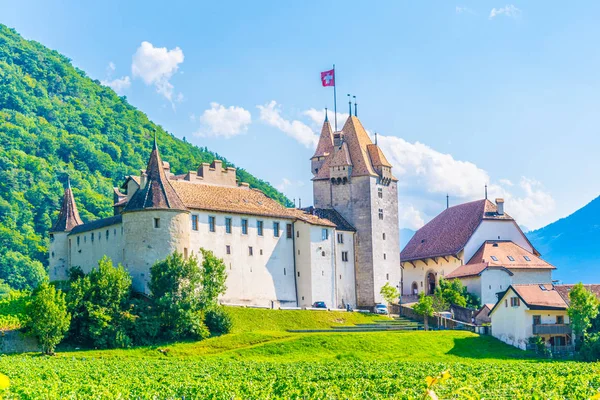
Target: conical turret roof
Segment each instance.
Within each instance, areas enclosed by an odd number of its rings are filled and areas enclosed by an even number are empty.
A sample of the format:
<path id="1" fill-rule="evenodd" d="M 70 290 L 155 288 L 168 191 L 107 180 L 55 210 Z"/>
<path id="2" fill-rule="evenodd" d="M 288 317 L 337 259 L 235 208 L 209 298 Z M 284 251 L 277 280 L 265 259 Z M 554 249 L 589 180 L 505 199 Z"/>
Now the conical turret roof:
<path id="1" fill-rule="evenodd" d="M 124 210 L 124 212 L 148 209 L 177 210 L 187 211 L 186 207 L 173 188 L 166 175 L 164 169 L 155 138 L 153 148 L 148 163 L 146 171 L 147 176 L 145 187 L 138 189 L 131 198 Z"/>
<path id="2" fill-rule="evenodd" d="M 321 133 L 317 147 L 315 152 L 312 158 L 323 157 L 333 153 L 334 146 L 333 143 L 333 132 L 330 124 L 327 117 L 326 118 L 322 127 Z"/>
<path id="3" fill-rule="evenodd" d="M 70 232 L 75 227 L 83 223 L 79 215 L 70 184 L 70 180 L 69 180 L 65 189 L 62 203 L 58 219 L 51 230 L 51 232 Z"/>

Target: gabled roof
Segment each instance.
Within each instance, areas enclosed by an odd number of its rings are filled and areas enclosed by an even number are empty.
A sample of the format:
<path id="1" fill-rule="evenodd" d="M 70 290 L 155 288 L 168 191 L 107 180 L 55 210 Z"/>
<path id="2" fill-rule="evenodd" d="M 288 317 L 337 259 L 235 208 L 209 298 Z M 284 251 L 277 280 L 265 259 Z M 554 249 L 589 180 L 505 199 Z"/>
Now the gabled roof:
<path id="1" fill-rule="evenodd" d="M 533 254 L 511 241 L 489 240 L 484 242 L 477 252 L 474 254 L 467 264 L 471 264 L 486 263 L 491 266 L 501 266 L 511 270 L 514 269 L 556 269 L 555 267 L 534 254 Z M 513 260 L 511 262 L 510 256 Z"/>
<path id="2" fill-rule="evenodd" d="M 445 210 L 417 231 L 401 253 L 401 261 L 409 261 L 426 258 L 456 255 L 463 249 L 472 235 L 483 220 L 514 220 L 507 214 L 498 215 L 495 203 L 485 199 L 466 203 L 451 207 Z"/>
<path id="3" fill-rule="evenodd" d="M 309 212 L 304 209 L 297 209 L 293 208 L 287 210 L 297 219 L 312 225 L 332 227 L 335 228 L 336 226 L 333 222 L 327 219 L 321 217 L 315 213 Z"/>
<path id="4" fill-rule="evenodd" d="M 337 230 L 344 231 L 348 231 L 355 232 L 356 230 L 353 226 L 344 219 L 337 211 L 333 209 L 315 208 L 312 206 L 302 209 L 304 212 L 315 215 L 321 219 L 325 219 L 331 222 L 335 225 Z"/>
<path id="5" fill-rule="evenodd" d="M 330 167 L 345 166 L 351 166 L 352 164 L 349 153 L 347 143 L 344 141 L 340 147 L 336 149 L 332 157 L 329 165 Z"/>
<path id="6" fill-rule="evenodd" d="M 568 306 L 570 304 L 569 293 L 575 285 L 573 284 L 562 284 L 560 285 L 554 285 L 555 290 L 559 293 Z M 583 287 L 592 293 L 600 300 L 600 284 L 584 284 Z"/>
<path id="7" fill-rule="evenodd" d="M 503 301 L 507 294 L 513 291 L 525 305 L 531 310 L 565 310 L 568 306 L 563 297 L 551 284 L 520 284 L 518 285 L 512 285 L 500 296 L 499 300 L 489 313 L 492 314 Z"/>
<path id="8" fill-rule="evenodd" d="M 83 224 L 77 209 L 69 180 L 65 189 L 62 203 L 59 215 L 57 221 L 49 232 L 69 232 L 77 226 Z"/>
<path id="9" fill-rule="evenodd" d="M 379 146 L 375 144 L 368 144 L 367 148 L 369 156 L 374 167 L 380 166 L 393 167 L 388 161 Z"/>
<path id="10" fill-rule="evenodd" d="M 333 153 L 333 147 L 334 149 L 333 140 L 333 132 L 330 124 L 327 118 L 326 118 L 323 124 L 318 144 L 314 154 L 312 158 L 328 156 L 328 155 Z"/>
<path id="11" fill-rule="evenodd" d="M 145 187 L 137 190 L 129 201 L 123 212 L 135 211 L 147 209 L 159 210 L 178 210 L 187 211 L 185 206 L 173 188 L 166 175 L 164 170 L 164 166 L 159 153 L 156 141 L 155 140 L 146 171 L 147 177 Z"/>

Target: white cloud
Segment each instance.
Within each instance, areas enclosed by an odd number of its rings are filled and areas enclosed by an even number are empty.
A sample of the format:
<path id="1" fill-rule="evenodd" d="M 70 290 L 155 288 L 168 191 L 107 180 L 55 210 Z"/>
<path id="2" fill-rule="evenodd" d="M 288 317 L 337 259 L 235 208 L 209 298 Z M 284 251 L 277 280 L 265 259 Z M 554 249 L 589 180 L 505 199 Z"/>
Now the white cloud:
<path id="1" fill-rule="evenodd" d="M 463 13 L 471 14 L 475 14 L 475 12 L 471 9 L 467 7 L 460 6 L 456 6 L 455 10 L 456 14 L 465 14 Z"/>
<path id="2" fill-rule="evenodd" d="M 490 11 L 489 19 L 492 19 L 498 16 L 515 17 L 517 17 L 521 15 L 521 10 L 515 6 L 511 4 L 509 5 L 504 6 L 506 7 L 498 8 L 492 8 L 491 13 Z"/>
<path id="3" fill-rule="evenodd" d="M 205 110 L 203 114 L 199 117 L 200 123 L 203 125 L 198 133 L 199 136 L 210 137 L 217 137 L 230 138 L 246 131 L 251 122 L 251 116 L 250 112 L 241 107 L 233 106 L 226 107 L 212 101 L 210 109 Z"/>
<path id="4" fill-rule="evenodd" d="M 106 80 L 101 81 L 101 84 L 112 88 L 116 93 L 121 94 L 122 94 L 124 90 L 130 87 L 131 83 L 129 76 L 124 76 L 124 77 L 106 81 Z"/>
<path id="5" fill-rule="evenodd" d="M 173 95 L 174 87 L 169 80 L 177 71 L 180 65 L 184 60 L 184 56 L 183 52 L 179 47 L 169 50 L 165 47 L 155 47 L 150 43 L 144 40 L 133 56 L 131 69 L 133 77 L 139 77 L 148 85 L 154 85 L 158 93 L 162 94 L 166 98 L 173 104 Z M 181 93 L 175 99 L 180 102 L 183 98 Z"/>
<path id="6" fill-rule="evenodd" d="M 113 73 L 116 69 L 116 66 L 112 61 L 108 63 L 107 70 L 107 74 L 109 75 Z"/>
<path id="7" fill-rule="evenodd" d="M 449 154 L 441 153 L 422 143 L 410 143 L 398 137 L 379 135 L 379 144 L 393 167 L 393 173 L 399 180 L 398 185 L 400 197 L 400 216 L 401 226 L 415 229 L 442 211 L 445 206 L 445 196 L 449 193 L 451 205 L 483 198 L 485 184 L 491 181 L 488 172 L 471 162 L 457 160 Z M 554 200 L 538 181 L 522 176 L 518 186 L 505 178 L 488 184 L 488 198 L 504 197 L 506 203 L 505 210 L 516 219 L 518 223 L 534 228 L 542 226 L 549 221 L 545 220 L 555 208 Z"/>
<path id="8" fill-rule="evenodd" d="M 267 124 L 280 130 L 308 148 L 312 148 L 316 147 L 318 140 L 318 136 L 309 126 L 302 122 L 297 120 L 287 120 L 282 117 L 280 108 L 274 100 L 262 106 L 263 105 L 258 105 L 257 107 L 260 111 L 260 119 Z"/>

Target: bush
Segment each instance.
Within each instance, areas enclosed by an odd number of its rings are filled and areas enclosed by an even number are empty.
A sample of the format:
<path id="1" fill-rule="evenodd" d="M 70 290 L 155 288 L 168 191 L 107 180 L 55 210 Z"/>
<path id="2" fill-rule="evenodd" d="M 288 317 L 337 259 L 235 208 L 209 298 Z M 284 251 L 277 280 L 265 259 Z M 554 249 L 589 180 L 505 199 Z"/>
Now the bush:
<path id="1" fill-rule="evenodd" d="M 42 283 L 33 295 L 32 301 L 27 304 L 26 309 L 27 320 L 26 325 L 27 330 L 32 336 L 36 337 L 44 354 L 53 354 L 55 348 L 60 342 L 69 328 L 71 315 L 67 312 L 67 307 L 64 294 L 47 283 Z"/>
<path id="2" fill-rule="evenodd" d="M 579 353 L 580 358 L 585 361 L 589 361 L 594 362 L 600 360 L 600 333 L 594 333 L 586 336 L 580 348 Z"/>
<path id="3" fill-rule="evenodd" d="M 222 307 L 217 307 L 208 311 L 205 316 L 205 323 L 212 335 L 219 335 L 229 333 L 231 330 L 233 325 L 231 317 L 227 313 Z"/>
<path id="4" fill-rule="evenodd" d="M 535 350 L 536 354 L 541 355 L 547 357 L 551 355 L 551 354 L 550 350 L 546 347 L 546 343 L 545 342 L 541 337 L 537 336 L 533 336 L 528 339 L 528 341 L 529 345 L 533 346 Z"/>

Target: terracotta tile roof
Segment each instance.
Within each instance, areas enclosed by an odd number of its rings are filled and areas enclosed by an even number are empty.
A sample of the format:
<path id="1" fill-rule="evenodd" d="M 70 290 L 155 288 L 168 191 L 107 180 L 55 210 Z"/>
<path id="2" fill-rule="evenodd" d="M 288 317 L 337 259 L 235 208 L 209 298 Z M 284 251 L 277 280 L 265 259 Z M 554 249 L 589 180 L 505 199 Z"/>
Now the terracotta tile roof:
<path id="1" fill-rule="evenodd" d="M 338 149 L 336 149 L 330 161 L 329 166 L 333 167 L 342 166 L 351 166 L 352 164 L 349 153 L 348 146 L 345 141 Z"/>
<path id="2" fill-rule="evenodd" d="M 510 276 L 514 275 L 511 271 L 501 266 L 493 266 L 486 262 L 482 263 L 470 264 L 463 265 L 457 268 L 449 274 L 445 276 L 446 279 L 450 279 L 472 277 L 479 275 L 488 269 L 496 269 L 503 270 Z"/>
<path id="3" fill-rule="evenodd" d="M 288 209 L 293 216 L 305 222 L 313 225 L 333 227 L 336 227 L 336 224 L 329 220 L 321 217 L 319 215 L 308 212 L 304 209 Z"/>
<path id="4" fill-rule="evenodd" d="M 567 308 L 567 304 L 559 292 L 554 289 L 553 285 L 549 284 L 524 284 L 520 285 L 511 285 L 510 288 L 512 288 L 526 304 L 531 309 L 548 308 L 563 309 Z"/>
<path id="5" fill-rule="evenodd" d="M 358 118 L 354 116 L 350 116 L 342 129 L 344 136 L 344 142 L 347 143 L 350 160 L 352 164 L 352 177 L 361 176 L 378 176 L 371 162 L 367 147 L 368 145 L 373 144 L 367 133 Z M 329 179 L 329 168 L 331 165 L 331 155 L 325 161 L 314 180 Z"/>
<path id="6" fill-rule="evenodd" d="M 367 148 L 369 156 L 374 167 L 375 166 L 380 166 L 393 167 L 388 161 L 379 146 L 375 144 L 368 144 Z"/>
<path id="7" fill-rule="evenodd" d="M 536 255 L 529 252 L 511 241 L 485 241 L 478 251 L 473 255 L 468 264 L 488 263 L 491 266 L 501 266 L 510 269 L 557 269 Z M 508 258 L 511 257 L 514 261 Z M 525 258 L 527 257 L 529 261 Z"/>
<path id="8" fill-rule="evenodd" d="M 311 206 L 311 207 L 301 209 L 309 214 L 313 214 L 319 217 L 319 218 L 327 220 L 331 222 L 335 225 L 337 230 L 346 231 L 350 231 L 355 232 L 356 230 L 353 226 L 344 219 L 336 210 L 332 209 L 315 208 Z"/>
<path id="9" fill-rule="evenodd" d="M 268 197 L 261 191 L 244 187 L 223 186 L 206 184 L 197 184 L 182 180 L 171 181 L 172 187 L 188 209 L 193 209 L 215 211 L 239 214 L 260 215 L 273 217 L 294 219 L 294 217 L 288 209 Z"/>
<path id="10" fill-rule="evenodd" d="M 146 209 L 169 209 L 186 211 L 187 209 L 173 188 L 165 173 L 164 166 L 159 153 L 157 145 L 155 140 L 153 149 L 149 159 L 146 171 L 147 175 L 146 183 L 145 187 L 137 190 L 128 203 L 123 212 L 136 211 Z"/>
<path id="11" fill-rule="evenodd" d="M 59 215 L 57 221 L 49 232 L 69 232 L 77 226 L 83 224 L 79 214 L 77 208 L 73 195 L 70 183 L 69 181 L 63 195 L 63 199 Z"/>
<path id="12" fill-rule="evenodd" d="M 559 293 L 567 305 L 570 305 L 569 293 L 575 285 L 571 284 L 562 284 L 560 285 L 554 285 L 554 289 Z M 600 300 L 600 284 L 584 284 L 583 286 L 589 291 L 593 293 Z"/>
<path id="13" fill-rule="evenodd" d="M 326 156 L 333 153 L 333 132 L 330 124 L 327 118 L 324 122 L 318 144 L 315 152 L 312 158 L 321 157 Z"/>
<path id="14" fill-rule="evenodd" d="M 84 224 L 78 226 L 73 229 L 70 233 L 70 235 L 94 230 L 113 225 L 122 224 L 122 215 L 119 215 L 97 220 Z"/>
<path id="15" fill-rule="evenodd" d="M 406 261 L 439 256 L 455 255 L 462 250 L 483 219 L 493 218 L 492 212 L 496 206 L 488 200 L 484 199 L 454 206 L 445 210 L 417 231 L 401 252 L 401 260 Z M 503 218 L 509 217 L 505 214 Z"/>

